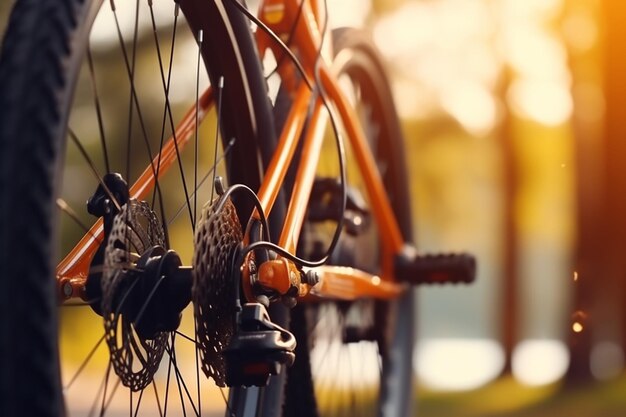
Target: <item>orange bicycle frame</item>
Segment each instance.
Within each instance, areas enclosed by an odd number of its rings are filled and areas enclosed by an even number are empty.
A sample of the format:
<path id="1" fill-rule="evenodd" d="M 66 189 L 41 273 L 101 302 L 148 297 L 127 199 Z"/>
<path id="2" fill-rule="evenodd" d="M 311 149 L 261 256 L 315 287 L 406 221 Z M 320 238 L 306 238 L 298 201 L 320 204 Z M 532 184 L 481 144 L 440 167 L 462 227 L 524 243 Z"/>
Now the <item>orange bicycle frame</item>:
<path id="1" fill-rule="evenodd" d="M 407 288 L 395 282 L 392 259 L 404 248 L 404 242 L 364 133 L 354 111 L 341 91 L 331 69 L 327 67 L 319 52 L 322 47 L 323 10 L 317 3 L 306 0 L 302 4 L 297 0 L 265 0 L 259 8 L 259 18 L 283 39 L 293 33 L 288 45 L 298 56 L 309 82 L 319 79 L 331 111 L 335 111 L 348 140 L 365 183 L 373 215 L 381 236 L 382 268 L 380 277 L 351 268 L 327 266 L 316 268 L 321 282 L 313 288 L 299 281 L 299 271 L 293 263 L 281 257 L 261 265 L 258 274 L 258 282 L 283 294 L 291 286 L 297 286 L 299 296 L 346 299 L 370 297 L 388 299 L 396 297 Z M 262 208 L 266 214 L 271 211 L 297 148 L 302 140 L 302 153 L 308 156 L 299 160 L 295 181 L 278 245 L 291 253 L 295 252 L 314 181 L 320 152 L 329 115 L 320 96 L 314 95 L 288 59 L 279 59 L 285 52 L 259 28 L 257 32 L 257 42 L 261 55 L 270 49 L 280 63 L 278 71 L 292 98 L 292 105 L 277 146 L 258 193 Z M 83 291 L 91 260 L 103 237 L 102 219 L 88 233 L 57 267 L 57 277 L 61 299 L 84 296 Z M 153 163 L 160 159 L 159 178 L 176 159 L 175 144 L 182 149 L 193 133 L 196 112 L 195 105 L 186 115 Z M 156 180 L 150 165 L 130 190 L 131 198 L 141 198 L 155 186 Z M 213 103 L 212 94 L 209 90 L 201 96 L 198 119 L 202 121 Z M 247 266 L 243 265 L 244 288 L 250 299 Z M 308 113 L 312 103 L 313 112 Z"/>

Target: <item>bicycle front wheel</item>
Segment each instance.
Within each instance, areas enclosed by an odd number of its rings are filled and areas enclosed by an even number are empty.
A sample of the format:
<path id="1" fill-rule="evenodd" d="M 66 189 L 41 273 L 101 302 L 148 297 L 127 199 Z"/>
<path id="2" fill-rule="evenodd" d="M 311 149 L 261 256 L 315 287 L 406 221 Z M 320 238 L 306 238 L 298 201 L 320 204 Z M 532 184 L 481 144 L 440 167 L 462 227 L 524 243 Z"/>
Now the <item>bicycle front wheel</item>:
<path id="1" fill-rule="evenodd" d="M 324 301 L 299 305 L 292 311 L 292 330 L 297 337 L 296 362 L 290 371 L 286 402 L 287 415 L 300 416 L 411 416 L 413 395 L 412 366 L 414 323 L 414 297 L 411 291 L 401 298 L 391 301 L 361 300 L 354 302 Z M 407 183 L 403 137 L 382 62 L 369 38 L 363 32 L 352 29 L 343 29 L 333 32 L 333 42 L 336 55 L 333 68 L 341 86 L 357 112 L 376 162 L 405 241 L 411 242 L 411 222 Z M 351 213 L 360 218 L 355 225 L 370 224 L 344 233 L 331 259 L 331 263 L 355 267 L 373 274 L 381 273 L 381 243 L 375 221 L 364 222 L 362 213 Z M 319 242 L 318 236 L 328 230 L 328 225 L 307 224 L 302 241 L 309 247 L 325 247 L 326 242 Z M 351 190 L 365 197 L 364 184 L 347 148 L 347 167 Z"/>
<path id="2" fill-rule="evenodd" d="M 119 188 L 104 195 L 127 219 L 115 218 L 110 227 L 122 235 L 107 250 L 102 240 L 89 268 L 89 277 L 103 277 L 103 270 L 117 268 L 125 274 L 144 273 L 147 267 L 145 254 L 157 246 L 175 250 L 184 264 L 191 264 L 196 224 L 202 207 L 214 194 L 212 180 L 217 170 L 228 182 L 245 184 L 256 191 L 274 143 L 271 109 L 249 24 L 228 1 L 179 0 L 118 1 L 88 0 L 18 0 L 13 10 L 0 57 L 0 261 L 2 268 L 0 301 L 0 416 L 29 415 L 43 416 L 113 414 L 183 415 L 213 412 L 239 416 L 281 401 L 281 388 L 268 391 L 212 388 L 199 370 L 193 313 L 189 308 L 183 316 L 181 329 L 149 335 L 136 329 L 148 301 L 138 304 L 134 324 L 119 318 L 122 301 L 117 300 L 105 333 L 101 318 L 85 303 L 71 303 L 56 309 L 59 298 L 72 293 L 61 294 L 53 278 L 59 262 L 86 231 L 95 221 L 84 202 L 105 183 L 108 174 L 117 173 Z M 135 191 L 136 199 L 123 200 L 125 183 L 132 185 L 144 174 L 159 178 L 153 191 Z M 247 198 L 233 197 L 240 222 L 244 222 L 252 206 Z M 171 171 L 164 175 L 166 144 L 172 145 Z M 103 308 L 99 299 L 86 299 L 95 311 Z M 122 257 L 104 255 L 106 250 Z"/>

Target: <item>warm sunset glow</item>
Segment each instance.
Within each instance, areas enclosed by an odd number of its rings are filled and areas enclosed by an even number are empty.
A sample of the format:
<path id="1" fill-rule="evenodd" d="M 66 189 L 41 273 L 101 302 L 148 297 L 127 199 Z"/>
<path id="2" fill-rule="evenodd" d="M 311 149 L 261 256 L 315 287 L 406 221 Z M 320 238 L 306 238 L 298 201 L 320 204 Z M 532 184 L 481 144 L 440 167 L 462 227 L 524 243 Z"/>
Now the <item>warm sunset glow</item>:
<path id="1" fill-rule="evenodd" d="M 329 10 L 330 24 L 332 28 L 345 27 L 362 27 L 372 8 L 372 0 L 343 0 L 341 1 L 333 1 L 328 3 Z"/>
<path id="2" fill-rule="evenodd" d="M 418 343 L 414 358 L 414 365 L 420 381 L 429 388 L 447 391 L 467 390 L 474 389 L 486 384 L 498 375 L 504 363 L 504 354 L 500 344 L 493 340 L 483 339 L 429 339 Z"/>
<path id="3" fill-rule="evenodd" d="M 403 89 L 396 87 L 396 91 L 400 90 L 398 104 L 403 115 L 419 116 L 418 107 L 424 109 L 424 103 L 411 103 L 416 100 L 429 100 L 432 111 L 439 108 L 453 117 L 470 132 L 477 135 L 488 133 L 498 122 L 498 111 L 494 94 L 499 74 L 506 65 L 516 73 L 508 92 L 508 103 L 517 115 L 551 127 L 565 123 L 572 117 L 573 103 L 570 90 L 571 81 L 566 48 L 563 41 L 549 28 L 547 21 L 558 13 L 563 4 L 560 0 L 540 1 L 506 1 L 494 8 L 503 24 L 499 29 L 486 3 L 443 0 L 435 2 L 408 2 L 392 13 L 381 18 L 373 29 L 374 41 L 401 77 L 413 81 L 417 87 L 404 97 L 401 93 Z M 574 33 L 579 26 L 583 29 L 579 36 L 571 35 L 571 41 L 587 45 L 596 38 L 581 18 L 569 21 L 569 31 Z M 498 32 L 498 37 L 492 38 L 493 32 Z"/>
<path id="4" fill-rule="evenodd" d="M 406 117 L 427 117 L 429 113 L 444 112 L 450 115 L 472 134 L 484 135 L 490 132 L 498 122 L 499 111 L 493 92 L 493 87 L 497 83 L 501 62 L 496 46 L 490 39 L 496 22 L 490 18 L 490 10 L 486 3 L 477 1 L 442 0 L 435 2 L 407 2 L 392 13 L 381 18 L 373 29 L 374 40 L 387 60 L 393 65 L 398 74 L 394 83 L 397 103 L 401 114 Z"/>
<path id="5" fill-rule="evenodd" d="M 511 86 L 509 92 L 509 103 L 515 112 L 521 116 L 534 120 L 545 125 L 552 126 L 558 125 L 564 123 L 571 117 L 573 110 L 573 103 L 568 84 L 562 80 L 540 80 L 529 78 L 516 80 Z"/>
<path id="6" fill-rule="evenodd" d="M 523 341 L 518 345 L 514 351 L 512 361 L 513 374 L 523 384 L 536 386 L 550 384 L 560 379 L 566 372 L 569 361 L 569 354 L 565 345 L 560 340 L 552 340 L 532 339 Z"/>
<path id="7" fill-rule="evenodd" d="M 495 125 L 497 117 L 497 110 L 496 103 L 492 94 L 485 88 L 478 83 L 459 83 L 453 85 L 443 93 L 442 102 L 442 106 L 464 126 L 470 131 L 474 133 L 479 134 L 487 132 Z"/>

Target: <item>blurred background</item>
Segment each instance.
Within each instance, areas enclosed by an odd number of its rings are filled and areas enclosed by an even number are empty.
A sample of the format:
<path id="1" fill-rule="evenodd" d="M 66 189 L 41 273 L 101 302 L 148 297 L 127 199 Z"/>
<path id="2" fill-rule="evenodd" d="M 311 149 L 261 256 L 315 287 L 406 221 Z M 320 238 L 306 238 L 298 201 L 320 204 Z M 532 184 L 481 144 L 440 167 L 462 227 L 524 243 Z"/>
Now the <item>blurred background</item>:
<path id="1" fill-rule="evenodd" d="M 472 251 L 479 259 L 478 280 L 470 286 L 420 288 L 415 369 L 421 388 L 418 400 L 421 415 L 547 415 L 626 416 L 626 379 L 624 375 L 624 349 L 626 345 L 626 250 L 626 133 L 626 58 L 622 42 L 626 42 L 626 3 L 608 0 L 329 0 L 332 26 L 359 26 L 368 28 L 387 63 L 406 137 L 417 242 L 422 251 Z M 0 32 L 4 31 L 11 0 L 0 2 Z"/>

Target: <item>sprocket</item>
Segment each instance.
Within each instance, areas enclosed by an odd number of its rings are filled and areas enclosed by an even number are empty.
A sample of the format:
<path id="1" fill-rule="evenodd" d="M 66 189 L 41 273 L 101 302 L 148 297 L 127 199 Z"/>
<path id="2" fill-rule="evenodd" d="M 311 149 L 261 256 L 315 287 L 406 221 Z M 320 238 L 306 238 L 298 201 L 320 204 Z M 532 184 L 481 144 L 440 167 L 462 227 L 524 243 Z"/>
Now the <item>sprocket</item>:
<path id="1" fill-rule="evenodd" d="M 224 203 L 220 197 L 204 208 L 196 229 L 193 265 L 193 281 L 192 294 L 197 330 L 197 342 L 200 352 L 203 373 L 212 378 L 219 387 L 226 387 L 226 366 L 222 352 L 229 344 L 235 331 L 236 308 L 234 302 L 234 292 L 233 261 L 238 245 L 243 241 L 242 230 L 235 207 L 229 197 Z"/>

